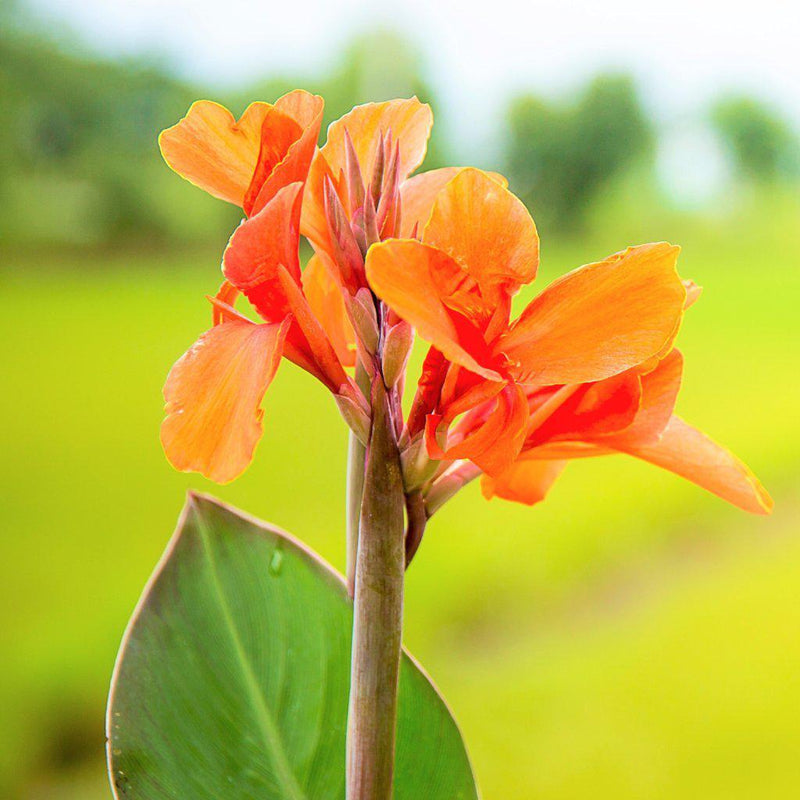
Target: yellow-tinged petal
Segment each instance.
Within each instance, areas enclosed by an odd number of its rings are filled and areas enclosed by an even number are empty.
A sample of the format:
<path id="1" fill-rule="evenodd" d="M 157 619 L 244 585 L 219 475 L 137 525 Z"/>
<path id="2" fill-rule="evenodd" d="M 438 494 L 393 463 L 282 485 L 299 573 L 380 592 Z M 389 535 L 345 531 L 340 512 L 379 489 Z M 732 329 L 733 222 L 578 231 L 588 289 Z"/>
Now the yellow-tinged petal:
<path id="1" fill-rule="evenodd" d="M 496 344 L 496 351 L 504 353 L 512 362 L 511 372 L 518 381 L 547 385 L 598 381 L 635 366 L 668 349 L 678 330 L 687 293 L 675 269 L 679 248 L 663 242 L 633 247 L 599 262 L 582 267 L 558 279 L 537 296 Z"/>
<path id="2" fill-rule="evenodd" d="M 329 126 L 326 143 L 320 151 L 335 175 L 346 168 L 345 130 L 349 134 L 354 146 L 364 180 L 370 181 L 381 137 L 391 133 L 392 143 L 399 148 L 399 177 L 401 182 L 423 162 L 433 122 L 431 107 L 413 97 L 357 106 Z"/>
<path id="3" fill-rule="evenodd" d="M 500 375 L 475 359 L 485 354 L 475 352 L 481 346 L 485 348 L 480 332 L 470 328 L 466 319 L 460 327 L 453 312 L 442 302 L 441 285 L 436 276 L 460 271 L 458 265 L 442 251 L 413 240 L 390 240 L 371 247 L 367 254 L 365 269 L 368 281 L 374 293 L 402 318 L 416 328 L 420 336 L 444 354 L 447 359 L 489 379 L 498 380 Z"/>
<path id="4" fill-rule="evenodd" d="M 166 417 L 161 428 L 161 439 L 166 455 L 175 468 L 182 471 L 196 471 L 219 483 L 229 482 L 242 473 L 249 464 L 262 431 L 260 403 L 278 367 L 288 324 L 257 324 L 236 320 L 222 323 L 210 329 L 176 362 L 169 374 L 164 389 Z"/>
<path id="5" fill-rule="evenodd" d="M 678 417 L 673 416 L 657 442 L 649 445 L 637 445 L 615 444 L 616 448 L 670 471 L 693 482 L 738 507 L 751 513 L 766 514 L 771 512 L 773 505 L 772 499 L 750 469 L 730 452 Z"/>
<path id="6" fill-rule="evenodd" d="M 483 475 L 481 479 L 481 488 L 484 498 L 489 499 L 495 496 L 529 505 L 533 505 L 543 500 L 551 487 L 568 462 L 564 460 L 519 460 L 497 477 Z"/>
<path id="7" fill-rule="evenodd" d="M 458 172 L 436 196 L 432 211 L 421 240 L 446 252 L 478 283 L 484 296 L 494 300 L 499 290 L 512 294 L 535 278 L 539 260 L 539 241 L 534 221 L 521 201 L 489 175 L 476 169 L 468 168 Z"/>
<path id="8" fill-rule="evenodd" d="M 414 236 L 415 230 L 420 237 L 424 228 L 430 217 L 436 197 L 439 193 L 464 167 L 446 167 L 420 173 L 410 178 L 400 186 L 401 202 L 401 223 L 400 238 L 410 238 Z M 486 174 L 506 189 L 508 183 L 507 179 L 498 173 L 488 172 Z"/>
<path id="9" fill-rule="evenodd" d="M 321 324 L 343 366 L 355 366 L 355 333 L 346 310 L 341 290 L 324 264 L 320 255 L 313 255 L 302 272 L 302 284 L 304 293 L 313 312 Z"/>
<path id="10" fill-rule="evenodd" d="M 215 102 L 203 100 L 193 103 L 186 116 L 175 125 L 163 131 L 159 138 L 159 144 L 164 158 L 170 167 L 184 178 L 216 197 L 241 206 L 253 176 L 261 146 L 261 131 L 263 122 L 274 106 L 261 102 L 251 103 L 237 122 L 229 110 Z"/>

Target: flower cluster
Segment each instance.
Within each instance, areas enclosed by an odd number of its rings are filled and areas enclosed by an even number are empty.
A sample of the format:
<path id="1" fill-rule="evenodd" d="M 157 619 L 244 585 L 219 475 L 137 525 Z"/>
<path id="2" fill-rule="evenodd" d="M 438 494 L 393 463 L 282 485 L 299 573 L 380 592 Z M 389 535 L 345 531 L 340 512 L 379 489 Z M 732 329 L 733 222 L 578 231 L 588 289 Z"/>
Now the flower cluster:
<path id="1" fill-rule="evenodd" d="M 205 100 L 194 104 L 184 119 L 160 135 L 164 159 L 180 175 L 215 196 L 240 206 L 246 215 L 224 249 L 222 286 L 211 300 L 213 325 L 174 366 L 165 385 L 166 411 L 161 442 L 176 469 L 197 471 L 218 482 L 231 481 L 248 466 L 261 433 L 261 400 L 284 356 L 325 384 L 355 435 L 366 443 L 371 419 L 370 383 L 379 378 L 389 394 L 407 493 L 420 499 L 428 516 L 465 483 L 480 476 L 483 493 L 532 504 L 542 499 L 569 459 L 623 452 L 671 470 L 750 512 L 768 513 L 772 500 L 743 463 L 672 413 L 682 376 L 682 355 L 673 347 L 684 313 L 698 297 L 700 289 L 677 274 L 678 248 L 663 242 L 633 247 L 568 273 L 543 290 L 512 320 L 512 297 L 537 276 L 539 241 L 534 221 L 502 176 L 470 168 L 451 167 L 413 174 L 423 161 L 432 125 L 431 108 L 414 98 L 359 106 L 329 126 L 325 146 L 317 146 L 323 112 L 323 98 L 297 90 L 272 103 L 252 103 L 238 121 L 223 107 Z M 408 415 L 401 405 L 407 361 L 415 333 L 429 345 Z M 261 320 L 258 324 L 234 308 L 240 294 L 246 297 Z M 301 266 L 301 236 L 309 241 L 314 254 Z"/>

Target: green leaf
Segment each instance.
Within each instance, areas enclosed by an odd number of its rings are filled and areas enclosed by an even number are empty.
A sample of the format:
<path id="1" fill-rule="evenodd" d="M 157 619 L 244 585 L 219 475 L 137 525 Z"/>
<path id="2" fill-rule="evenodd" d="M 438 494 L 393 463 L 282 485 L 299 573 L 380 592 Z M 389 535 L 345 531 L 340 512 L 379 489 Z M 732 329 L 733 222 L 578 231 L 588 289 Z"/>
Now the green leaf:
<path id="1" fill-rule="evenodd" d="M 140 800 L 343 800 L 345 744 L 353 610 L 341 577 L 304 546 L 286 534 L 204 496 L 190 495 L 173 539 L 149 583 L 125 634 L 112 683 L 107 722 L 109 766 L 116 797 Z M 463 742 L 451 714 L 430 681 L 410 657 L 404 654 L 401 670 L 394 800 L 474 800 L 479 797 Z"/>

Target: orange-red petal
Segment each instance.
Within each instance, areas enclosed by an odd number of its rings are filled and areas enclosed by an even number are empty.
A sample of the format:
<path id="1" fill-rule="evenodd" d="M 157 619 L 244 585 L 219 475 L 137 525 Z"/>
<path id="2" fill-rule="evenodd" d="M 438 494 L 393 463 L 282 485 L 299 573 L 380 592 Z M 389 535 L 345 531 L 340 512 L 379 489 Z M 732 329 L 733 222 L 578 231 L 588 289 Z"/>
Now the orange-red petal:
<path id="1" fill-rule="evenodd" d="M 391 309 L 417 329 L 419 335 L 444 354 L 447 359 L 489 379 L 499 379 L 498 373 L 479 361 L 485 359 L 485 344 L 479 331 L 470 327 L 468 319 L 460 318 L 442 300 L 440 281 L 441 275 L 463 272 L 448 255 L 437 249 L 413 240 L 390 240 L 370 247 L 365 266 L 368 281 L 372 289 Z"/>
<path id="2" fill-rule="evenodd" d="M 635 366 L 668 349 L 677 332 L 687 293 L 675 269 L 679 249 L 664 242 L 634 247 L 599 262 L 582 267 L 557 280 L 535 298 L 507 333 L 497 341 L 496 350 L 505 354 L 512 362 L 511 373 L 522 382 L 544 384 L 580 383 L 601 380 Z"/>
<path id="3" fill-rule="evenodd" d="M 295 125 L 295 137 L 291 137 L 291 125 L 277 123 L 274 130 L 265 131 L 258 163 L 245 200 L 245 211 L 249 214 L 258 213 L 277 193 L 280 189 L 295 182 L 305 182 L 319 137 L 324 105 L 322 98 L 302 90 L 296 90 L 283 96 L 276 101 L 274 109 Z"/>
<path id="4" fill-rule="evenodd" d="M 603 438 L 602 443 L 610 446 L 639 444 L 644 445 L 656 442 L 671 418 L 681 383 L 683 368 L 683 359 L 679 350 L 673 349 L 658 365 L 655 369 L 641 377 L 641 387 L 642 391 L 640 407 L 631 425 L 621 432 Z"/>
<path id="5" fill-rule="evenodd" d="M 159 144 L 164 158 L 170 167 L 184 178 L 216 197 L 241 206 L 251 181 L 261 147 L 262 123 L 273 108 L 270 104 L 260 102 L 250 104 L 237 122 L 226 108 L 214 102 L 204 100 L 193 103 L 186 116 L 175 125 L 163 131 L 159 138 Z"/>
<path id="6" fill-rule="evenodd" d="M 277 277 L 278 268 L 283 265 L 296 281 L 300 283 L 300 274 L 298 248 L 299 244 L 299 223 L 302 183 L 297 182 L 281 189 L 269 203 L 257 214 L 241 223 L 232 235 L 223 257 L 223 272 L 228 281 L 247 296 L 262 316 L 269 321 L 280 321 L 290 312 Z"/>
<path id="7" fill-rule="evenodd" d="M 551 487 L 568 462 L 564 460 L 519 460 L 498 476 L 483 475 L 481 479 L 481 488 L 484 498 L 489 499 L 495 496 L 529 505 L 533 505 L 543 500 Z"/>
<path id="8" fill-rule="evenodd" d="M 742 509 L 752 513 L 767 514 L 771 512 L 773 505 L 772 499 L 750 469 L 730 452 L 678 417 L 673 415 L 657 443 L 646 445 L 615 445 L 618 449 L 675 473 L 689 480 Z"/>
<path id="9" fill-rule="evenodd" d="M 260 403 L 279 365 L 287 324 L 257 324 L 236 320 L 217 325 L 206 332 L 175 364 L 169 374 L 164 389 L 166 417 L 161 428 L 161 439 L 166 455 L 175 468 L 182 471 L 196 471 L 219 483 L 226 483 L 237 477 L 249 464 L 262 431 Z"/>
<path id="10" fill-rule="evenodd" d="M 453 460 L 468 459 L 487 473 L 495 475 L 500 474 L 510 467 L 519 454 L 523 444 L 529 415 L 526 395 L 520 386 L 513 384 L 504 388 L 497 396 L 492 410 L 488 413 L 484 422 L 468 434 L 464 439 L 443 451 L 437 447 L 434 436 L 436 432 L 432 424 L 427 430 L 428 452 L 434 458 Z"/>
<path id="11" fill-rule="evenodd" d="M 526 448 L 537 447 L 549 442 L 562 441 L 584 441 L 625 430 L 635 421 L 642 399 L 641 378 L 631 370 L 603 381 L 583 385 L 572 394 L 535 429 L 531 432 L 526 440 Z"/>
<path id="12" fill-rule="evenodd" d="M 416 230 L 420 237 L 423 230 L 430 217 L 436 197 L 449 181 L 465 168 L 461 167 L 445 167 L 420 173 L 410 178 L 400 186 L 401 202 L 401 221 L 400 238 L 413 238 Z M 507 179 L 498 173 L 488 172 L 486 174 L 506 188 L 508 184 Z"/>
<path id="13" fill-rule="evenodd" d="M 488 174 L 476 169 L 468 168 L 458 172 L 437 195 L 428 221 L 423 232 L 422 241 L 447 253 L 477 282 L 483 294 L 494 306 L 501 290 L 511 294 L 535 278 L 539 260 L 539 240 L 534 222 L 523 203 Z"/>

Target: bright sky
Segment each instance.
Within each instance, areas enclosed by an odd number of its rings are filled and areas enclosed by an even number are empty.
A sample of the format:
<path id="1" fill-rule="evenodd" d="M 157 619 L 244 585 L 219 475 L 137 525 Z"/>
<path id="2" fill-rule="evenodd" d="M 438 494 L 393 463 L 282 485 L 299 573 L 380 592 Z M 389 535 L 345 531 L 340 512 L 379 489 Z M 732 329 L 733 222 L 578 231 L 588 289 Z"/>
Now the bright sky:
<path id="1" fill-rule="evenodd" d="M 478 148 L 491 141 L 505 100 L 514 91 L 527 86 L 545 94 L 574 86 L 600 68 L 629 68 L 640 78 L 649 107 L 667 124 L 681 127 L 681 120 L 699 111 L 710 97 L 727 88 L 749 89 L 775 102 L 800 123 L 800 3 L 796 0 L 672 0 L 668 3 L 643 0 L 518 1 L 508 0 L 406 0 L 398 3 L 351 0 L 81 0 L 29 0 L 48 18 L 66 21 L 103 52 L 148 52 L 165 56 L 186 73 L 214 83 L 243 83 L 272 71 L 312 73 L 330 63 L 350 35 L 378 24 L 405 33 L 419 44 L 434 85 L 451 120 Z"/>

